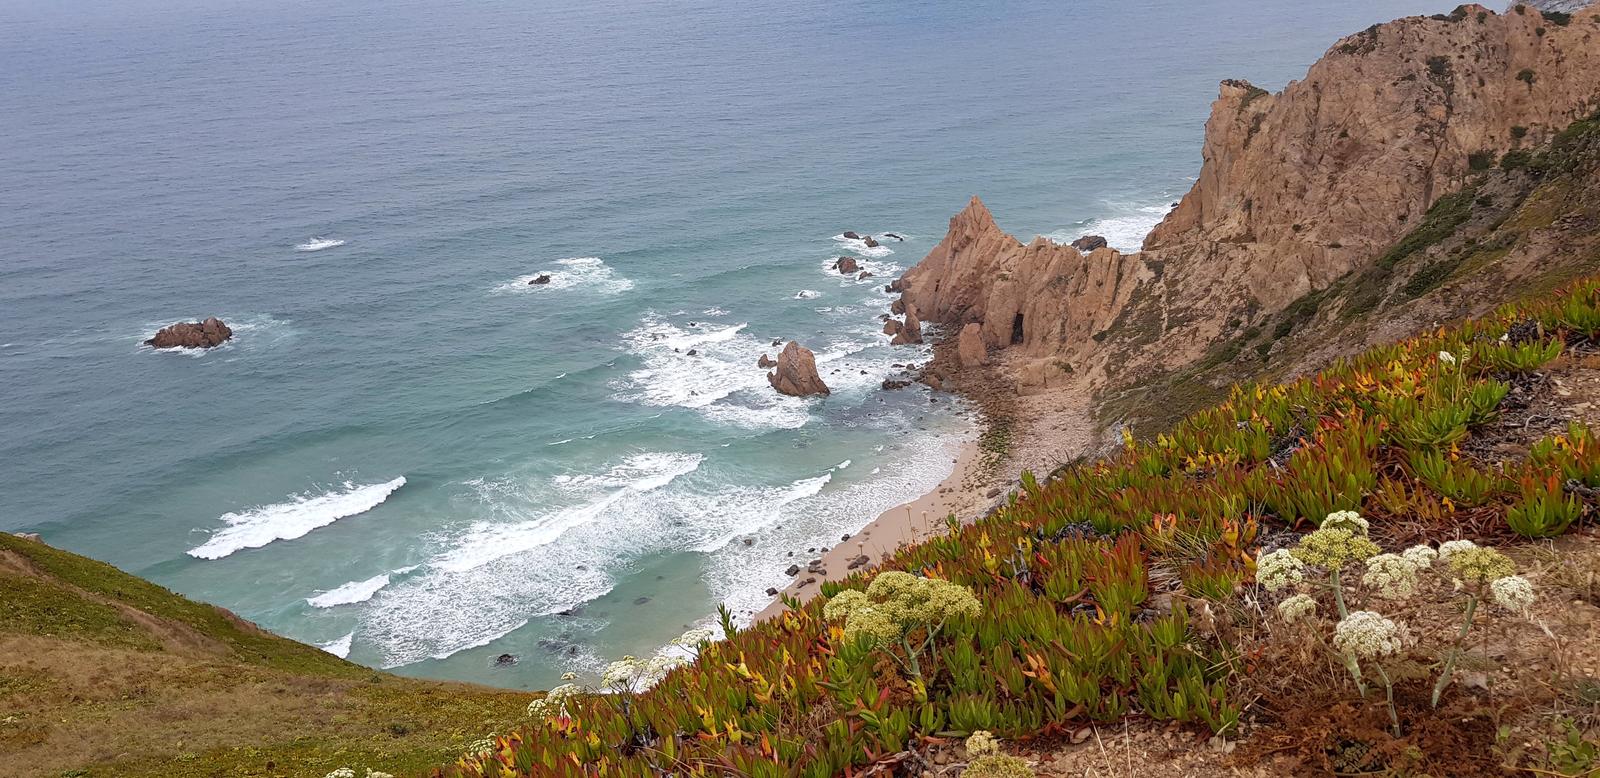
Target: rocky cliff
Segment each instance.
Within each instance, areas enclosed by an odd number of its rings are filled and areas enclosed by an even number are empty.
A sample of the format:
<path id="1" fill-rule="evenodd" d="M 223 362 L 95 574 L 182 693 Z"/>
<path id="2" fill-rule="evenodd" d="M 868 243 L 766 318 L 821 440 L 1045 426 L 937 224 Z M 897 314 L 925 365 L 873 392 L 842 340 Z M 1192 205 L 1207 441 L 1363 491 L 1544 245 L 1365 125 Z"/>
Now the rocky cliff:
<path id="1" fill-rule="evenodd" d="M 1019 392 L 1030 393 L 1066 384 L 1104 387 L 1199 360 L 1213 343 L 1260 323 L 1373 263 L 1397 240 L 1419 227 L 1442 196 L 1460 189 L 1511 151 L 1540 145 L 1595 108 L 1600 90 L 1600 7 L 1564 16 L 1525 7 L 1498 14 L 1480 5 L 1466 5 L 1447 15 L 1404 18 L 1339 40 L 1300 80 L 1274 95 L 1243 81 L 1224 81 L 1207 122 L 1200 175 L 1193 187 L 1133 255 L 1102 247 L 1086 253 L 1039 238 L 1025 245 L 1002 231 L 977 198 L 952 220 L 945 239 L 899 282 L 905 302 L 923 318 L 954 333 L 967 323 L 979 323 L 986 346 L 1004 350 Z"/>

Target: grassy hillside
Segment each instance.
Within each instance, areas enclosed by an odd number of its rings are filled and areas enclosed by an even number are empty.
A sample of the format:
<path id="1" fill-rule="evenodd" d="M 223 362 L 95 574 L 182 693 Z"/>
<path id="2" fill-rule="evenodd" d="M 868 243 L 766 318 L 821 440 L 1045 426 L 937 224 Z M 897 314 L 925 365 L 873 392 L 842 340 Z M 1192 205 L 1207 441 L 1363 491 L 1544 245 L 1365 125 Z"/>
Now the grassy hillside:
<path id="1" fill-rule="evenodd" d="M 398 774 L 417 774 L 460 753 L 471 739 L 519 721 L 533 695 L 401 678 L 354 665 L 312 647 L 266 633 L 226 611 L 189 600 L 108 565 L 18 537 L 0 533 L 0 766 L 4 776 L 104 776 L 108 778 L 187 778 L 191 776 L 322 776 L 342 766 L 371 767 Z"/>

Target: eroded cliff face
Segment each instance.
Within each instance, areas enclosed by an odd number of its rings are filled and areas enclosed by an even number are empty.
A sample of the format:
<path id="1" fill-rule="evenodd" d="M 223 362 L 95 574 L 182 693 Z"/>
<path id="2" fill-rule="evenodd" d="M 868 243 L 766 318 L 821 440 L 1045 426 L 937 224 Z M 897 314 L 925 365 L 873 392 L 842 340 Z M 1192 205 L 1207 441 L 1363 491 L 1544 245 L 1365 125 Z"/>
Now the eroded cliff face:
<path id="1" fill-rule="evenodd" d="M 1025 245 L 1001 231 L 977 198 L 955 217 L 944 240 L 899 282 L 908 308 L 953 332 L 968 322 L 979 323 L 987 347 L 1005 350 L 1020 392 L 1029 393 L 1065 383 L 1129 381 L 1148 368 L 1172 369 L 1199 358 L 1219 336 L 1261 320 L 1366 265 L 1418 224 L 1439 197 L 1457 189 L 1507 151 L 1539 144 L 1594 108 L 1600 95 L 1600 6 L 1554 20 L 1531 8 L 1501 14 L 1470 4 L 1447 16 L 1405 18 L 1339 40 L 1300 80 L 1273 95 L 1242 81 L 1224 81 L 1208 119 L 1198 181 L 1134 255 L 1101 248 L 1087 254 L 1041 239 Z"/>

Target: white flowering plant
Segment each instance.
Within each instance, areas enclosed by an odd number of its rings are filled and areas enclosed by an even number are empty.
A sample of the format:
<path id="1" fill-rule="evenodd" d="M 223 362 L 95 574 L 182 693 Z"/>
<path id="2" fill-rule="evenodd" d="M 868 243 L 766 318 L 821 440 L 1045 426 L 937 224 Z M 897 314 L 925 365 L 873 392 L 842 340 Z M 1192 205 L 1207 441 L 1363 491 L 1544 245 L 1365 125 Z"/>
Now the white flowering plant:
<path id="1" fill-rule="evenodd" d="M 909 673 L 918 689 L 924 684 L 919 656 L 929 648 L 939 633 L 951 619 L 976 617 L 982 607 L 970 588 L 941 579 L 921 577 L 900 571 L 887 571 L 878 574 L 865 591 L 845 590 L 833 596 L 824 606 L 823 615 L 826 621 L 842 622 L 844 637 L 882 649 L 900 648 L 905 656 L 904 660 L 892 650 L 888 652 Z M 914 646 L 911 634 L 921 628 L 923 639 Z"/>
<path id="2" fill-rule="evenodd" d="M 1527 615 L 1536 597 L 1531 581 L 1516 574 L 1514 562 L 1502 553 L 1467 540 L 1443 541 L 1437 549 L 1422 543 L 1395 553 L 1386 553 L 1368 537 L 1369 522 L 1354 511 L 1332 512 L 1294 547 L 1258 555 L 1256 579 L 1262 590 L 1280 596 L 1275 609 L 1281 622 L 1315 638 L 1344 663 L 1362 696 L 1367 693 L 1363 667 L 1381 677 L 1387 694 L 1391 721 L 1398 735 L 1398 717 L 1394 707 L 1392 677 L 1398 668 L 1409 668 L 1409 672 L 1428 672 L 1408 657 L 1415 643 L 1402 615 L 1417 617 L 1424 611 L 1417 595 L 1426 588 L 1454 592 L 1464 598 L 1464 618 L 1445 650 L 1431 700 L 1435 708 L 1452 679 L 1479 602 L 1487 600 L 1511 614 Z M 1320 617 L 1320 595 L 1331 601 L 1332 630 Z M 1359 604 L 1364 608 L 1356 611 L 1346 603 Z"/>

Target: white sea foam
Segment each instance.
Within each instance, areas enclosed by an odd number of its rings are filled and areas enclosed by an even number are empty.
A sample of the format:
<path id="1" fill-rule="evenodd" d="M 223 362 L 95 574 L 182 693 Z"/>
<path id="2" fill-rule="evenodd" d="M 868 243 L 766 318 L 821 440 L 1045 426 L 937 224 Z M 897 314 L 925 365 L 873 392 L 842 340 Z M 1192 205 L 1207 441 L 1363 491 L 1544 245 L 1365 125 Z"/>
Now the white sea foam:
<path id="1" fill-rule="evenodd" d="M 381 504 L 407 482 L 403 476 L 384 483 L 358 486 L 347 480 L 341 488 L 323 493 L 296 495 L 289 501 L 225 514 L 219 518 L 226 526 L 214 533 L 208 541 L 188 551 L 189 555 L 202 559 L 218 559 L 244 549 L 261 547 L 278 540 L 294 539 L 341 519 L 363 513 Z"/>
<path id="2" fill-rule="evenodd" d="M 364 602 L 370 599 L 380 590 L 390 583 L 390 575 L 385 573 L 360 581 L 351 581 L 336 588 L 305 599 L 312 607 L 329 608 L 336 606 Z"/>
<path id="3" fill-rule="evenodd" d="M 875 258 L 884 257 L 894 253 L 893 249 L 881 242 L 876 247 L 868 247 L 864 239 L 850 239 L 841 234 L 831 238 L 847 250 L 848 250 L 869 258 Z"/>
<path id="4" fill-rule="evenodd" d="M 332 239 L 319 236 L 295 245 L 295 250 L 301 252 L 314 252 L 337 247 L 345 245 L 346 241 L 342 239 Z"/>
<path id="5" fill-rule="evenodd" d="M 846 459 L 835 466 L 836 469 L 841 470 L 848 468 L 852 464 L 852 460 Z"/>
<path id="6" fill-rule="evenodd" d="M 338 639 L 325 643 L 316 645 L 317 647 L 342 659 L 347 658 L 352 647 L 354 632 L 350 632 Z"/>
<path id="7" fill-rule="evenodd" d="M 1132 253 L 1140 250 L 1144 239 L 1154 227 L 1162 221 L 1170 210 L 1170 206 L 1166 202 L 1159 204 L 1139 204 L 1122 202 L 1107 204 L 1112 215 L 1080 222 L 1078 226 L 1061 229 L 1043 236 L 1057 243 L 1068 243 L 1080 237 L 1093 234 L 1105 237 L 1109 246 L 1123 253 Z"/>
<path id="8" fill-rule="evenodd" d="M 509 627 L 495 631 L 484 632 L 473 638 L 468 642 L 451 648 L 432 655 L 433 659 L 445 659 L 454 654 L 463 651 L 484 646 L 521 628 L 528 623 L 529 619 L 524 619 Z"/>
<path id="9" fill-rule="evenodd" d="M 634 288 L 634 281 L 618 274 L 599 257 L 575 257 L 558 260 L 554 263 L 555 267 L 520 276 L 497 287 L 497 291 L 515 293 L 538 293 L 575 288 L 591 288 L 604 294 L 618 294 Z M 545 284 L 531 284 L 533 280 L 542 275 L 549 275 L 550 281 Z"/>
<path id="10" fill-rule="evenodd" d="M 821 293 L 819 291 L 807 289 L 803 289 L 796 292 L 793 299 L 814 299 L 820 297 Z"/>
<path id="11" fill-rule="evenodd" d="M 700 454 L 648 453 L 630 457 L 623 463 L 600 475 L 566 476 L 555 478 L 555 485 L 564 491 L 589 495 L 588 501 L 527 520 L 512 522 L 478 522 L 471 527 L 452 549 L 433 561 L 433 566 L 449 572 L 466 572 L 503 557 L 526 552 L 554 542 L 569 530 L 593 522 L 625 498 L 665 486 L 675 479 L 698 469 L 703 458 Z"/>
<path id="12" fill-rule="evenodd" d="M 796 481 L 778 495 L 763 495 L 753 503 L 763 509 L 734 515 L 738 522 L 731 529 L 695 547 L 695 551 L 706 553 L 716 552 L 726 547 L 738 537 L 755 533 L 778 521 L 785 506 L 818 494 L 832 480 L 832 473 L 826 473 L 820 476 Z"/>

